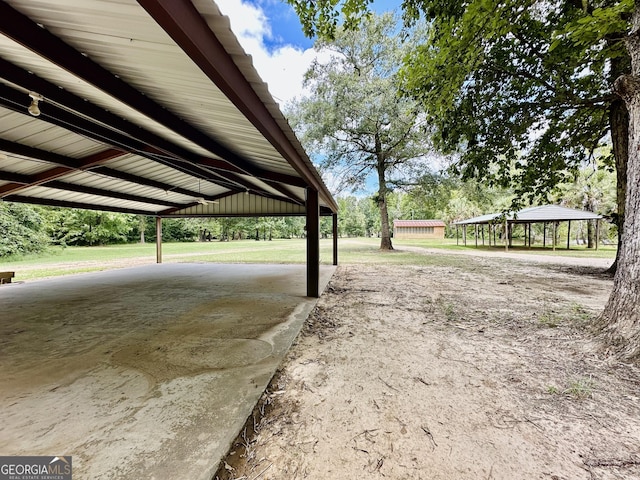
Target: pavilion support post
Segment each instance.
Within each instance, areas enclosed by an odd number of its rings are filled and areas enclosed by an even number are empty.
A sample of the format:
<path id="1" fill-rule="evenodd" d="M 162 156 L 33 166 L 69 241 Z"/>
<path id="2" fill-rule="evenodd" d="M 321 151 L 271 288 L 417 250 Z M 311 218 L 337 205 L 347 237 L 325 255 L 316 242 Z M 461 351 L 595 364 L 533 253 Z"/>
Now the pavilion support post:
<path id="1" fill-rule="evenodd" d="M 546 231 L 547 223 L 545 222 L 543 222 L 543 248 L 547 247 L 546 246 Z"/>
<path id="2" fill-rule="evenodd" d="M 509 241 L 508 226 L 508 222 L 506 218 L 505 217 L 504 226 L 504 237 L 505 251 L 508 251 L 509 247 Z"/>
<path id="3" fill-rule="evenodd" d="M 595 245 L 595 249 L 597 252 L 598 248 L 599 235 L 600 223 L 600 219 L 597 219 L 596 222 L 596 228 Z"/>
<path id="4" fill-rule="evenodd" d="M 557 226 L 557 222 L 553 221 L 555 222 L 552 222 L 552 247 L 553 251 L 555 251 L 556 245 L 556 240 Z"/>
<path id="5" fill-rule="evenodd" d="M 162 262 L 162 217 L 156 217 L 156 263 L 161 264 Z"/>
<path id="6" fill-rule="evenodd" d="M 319 298 L 319 263 L 320 259 L 319 236 L 319 217 L 319 196 L 318 191 L 308 186 L 306 192 L 306 223 L 307 245 L 307 297 Z"/>
<path id="7" fill-rule="evenodd" d="M 475 246 L 477 249 L 478 245 L 478 224 L 476 224 L 474 225 L 475 229 Z"/>
<path id="8" fill-rule="evenodd" d="M 496 236 L 496 232 L 497 226 L 495 223 L 493 226 L 493 244 L 495 248 L 497 245 Z"/>
<path id="9" fill-rule="evenodd" d="M 463 243 L 466 248 L 467 245 L 467 226 L 466 224 L 464 225 L 463 226 Z"/>
<path id="10" fill-rule="evenodd" d="M 332 225 L 333 247 L 333 265 L 336 266 L 338 265 L 338 215 L 334 213 L 332 216 Z"/>
<path id="11" fill-rule="evenodd" d="M 530 249 L 532 245 L 531 242 L 532 237 L 531 232 L 531 228 L 532 224 L 528 224 L 528 246 Z"/>
<path id="12" fill-rule="evenodd" d="M 456 245 L 459 245 L 459 227 L 460 226 L 456 225 Z"/>
<path id="13" fill-rule="evenodd" d="M 570 238 L 571 226 L 571 222 L 569 219 L 568 224 L 567 242 L 567 250 L 571 249 L 570 248 Z"/>
<path id="14" fill-rule="evenodd" d="M 485 230 L 484 225 L 483 223 L 481 227 L 482 229 L 482 244 L 484 247 L 485 243 Z"/>

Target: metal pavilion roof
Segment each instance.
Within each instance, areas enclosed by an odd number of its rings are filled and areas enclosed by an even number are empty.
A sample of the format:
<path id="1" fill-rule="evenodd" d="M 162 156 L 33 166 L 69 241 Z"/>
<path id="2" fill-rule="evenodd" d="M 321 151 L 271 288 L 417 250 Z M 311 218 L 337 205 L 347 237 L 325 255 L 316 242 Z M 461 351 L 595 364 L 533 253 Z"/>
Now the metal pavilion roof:
<path id="1" fill-rule="evenodd" d="M 527 208 L 511 214 L 507 216 L 508 223 L 531 223 L 563 221 L 599 219 L 603 218 L 601 215 L 591 212 L 580 210 L 554 205 L 546 205 Z M 482 224 L 494 223 L 502 218 L 502 213 L 492 213 L 460 221 L 453 223 L 457 225 Z"/>
<path id="2" fill-rule="evenodd" d="M 274 101 L 213 0 L 8 0 L 0 2 L 0 173 L 0 200 L 166 216 L 225 215 L 304 215 L 307 188 L 319 192 L 321 214 L 337 213 L 335 202 Z M 30 95 L 41 96 L 39 117 L 29 115 Z"/>

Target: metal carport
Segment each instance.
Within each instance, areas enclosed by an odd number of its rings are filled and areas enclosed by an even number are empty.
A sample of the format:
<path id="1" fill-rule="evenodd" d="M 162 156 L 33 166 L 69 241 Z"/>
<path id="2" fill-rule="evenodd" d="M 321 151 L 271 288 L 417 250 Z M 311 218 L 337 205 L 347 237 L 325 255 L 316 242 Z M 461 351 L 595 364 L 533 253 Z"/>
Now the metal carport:
<path id="1" fill-rule="evenodd" d="M 148 215 L 158 219 L 183 216 L 307 216 L 307 266 L 223 265 L 156 265 L 7 286 L 2 288 L 2 397 L 4 409 L 0 439 L 4 454 L 73 455 L 77 474 L 89 478 L 208 478 L 256 403 L 334 269 L 319 268 L 319 217 L 331 214 L 336 232 L 337 205 L 213 0 L 0 0 L 0 200 Z M 333 264 L 337 263 L 337 237 L 334 233 Z"/>
<path id="2" fill-rule="evenodd" d="M 150 215 L 156 217 L 159 231 L 162 218 L 177 216 L 265 216 L 304 215 L 307 219 L 307 295 L 317 298 L 319 271 L 319 215 L 333 215 L 334 233 L 337 227 L 337 205 L 231 30 L 228 22 L 212 0 L 175 1 L 171 0 L 10 0 L 0 2 L 0 175 L 0 200 Z M 337 235 L 334 235 L 333 263 L 337 265 Z"/>
<path id="3" fill-rule="evenodd" d="M 495 235 L 495 229 L 499 226 L 505 228 L 505 248 L 508 249 L 511 238 L 510 232 L 513 225 L 521 224 L 529 228 L 529 246 L 531 246 L 531 231 L 530 224 L 535 223 L 545 223 L 545 236 L 546 232 L 546 223 L 552 223 L 553 229 L 553 246 L 555 250 L 556 229 L 559 222 L 568 222 L 567 249 L 569 248 L 569 240 L 571 229 L 571 221 L 588 220 L 596 220 L 596 232 L 599 230 L 599 221 L 604 217 L 596 213 L 554 205 L 544 205 L 523 209 L 510 214 L 498 213 L 487 214 L 456 222 L 456 236 L 458 240 L 458 227 L 463 225 L 463 239 L 466 246 L 466 225 L 474 225 L 476 230 L 475 241 L 478 246 L 478 234 L 477 230 L 479 225 L 483 226 L 482 237 L 484 244 L 484 225 L 488 225 L 491 233 L 492 229 Z M 596 250 L 598 245 L 597 241 L 598 235 L 596 234 Z M 489 234 L 489 243 L 492 238 Z M 525 243 L 527 238 L 525 233 Z"/>

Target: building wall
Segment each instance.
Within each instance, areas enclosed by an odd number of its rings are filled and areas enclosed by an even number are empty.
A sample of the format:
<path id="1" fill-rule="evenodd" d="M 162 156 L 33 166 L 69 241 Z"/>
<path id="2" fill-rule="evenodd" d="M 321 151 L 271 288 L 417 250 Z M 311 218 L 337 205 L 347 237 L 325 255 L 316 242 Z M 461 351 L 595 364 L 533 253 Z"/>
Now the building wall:
<path id="1" fill-rule="evenodd" d="M 445 233 L 445 226 L 435 226 L 433 227 L 395 227 L 394 232 L 394 238 L 401 239 L 444 239 Z"/>

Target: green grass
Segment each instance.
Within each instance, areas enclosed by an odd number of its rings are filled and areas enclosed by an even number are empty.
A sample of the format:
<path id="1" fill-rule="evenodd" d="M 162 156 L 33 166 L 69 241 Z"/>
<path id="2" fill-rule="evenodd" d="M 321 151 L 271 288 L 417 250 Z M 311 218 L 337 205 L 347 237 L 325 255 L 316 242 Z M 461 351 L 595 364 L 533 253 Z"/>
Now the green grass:
<path id="1" fill-rule="evenodd" d="M 102 270 L 113 267 L 105 264 L 113 261 L 130 259 L 136 262 L 154 263 L 156 254 L 155 243 L 85 247 L 52 248 L 47 253 L 36 256 L 0 260 L 0 270 L 16 272 L 16 281 L 27 280 L 76 273 Z M 259 241 L 249 240 L 222 242 L 167 243 L 162 246 L 163 262 L 272 263 L 306 263 L 306 241 L 302 239 Z M 448 250 L 468 250 L 476 247 L 456 245 L 454 240 L 437 241 L 429 240 L 394 240 L 395 251 L 389 252 L 380 252 L 378 238 L 362 238 L 352 239 L 339 239 L 339 264 L 367 264 L 463 266 L 466 262 L 465 256 L 447 255 L 426 255 L 403 249 L 403 245 Z M 614 258 L 615 250 L 601 251 L 555 250 L 557 255 L 586 256 Z M 332 264 L 332 239 L 322 239 L 320 243 L 321 264 Z M 552 254 L 551 250 L 543 251 L 533 249 L 523 251 L 534 254 Z M 486 250 L 503 251 L 493 247 L 478 247 Z M 126 260 L 119 266 L 127 266 Z"/>
<path id="2" fill-rule="evenodd" d="M 537 255 L 549 255 L 573 257 L 608 258 L 615 259 L 617 248 L 615 245 L 599 245 L 598 250 L 592 249 L 588 249 L 584 246 L 572 245 L 568 251 L 565 244 L 553 250 L 551 246 L 542 247 L 544 246 L 534 244 L 531 248 L 521 245 L 522 239 L 514 239 L 516 244 L 509 248 L 509 252 Z M 396 240 L 393 245 L 401 245 L 418 246 L 426 248 L 454 250 L 460 251 L 474 249 L 491 252 L 505 252 L 504 245 L 495 246 L 481 245 L 481 239 L 477 248 L 474 239 L 467 239 L 467 246 L 462 245 L 462 240 L 457 244 L 455 239 L 445 239 L 444 241 L 436 240 Z"/>

